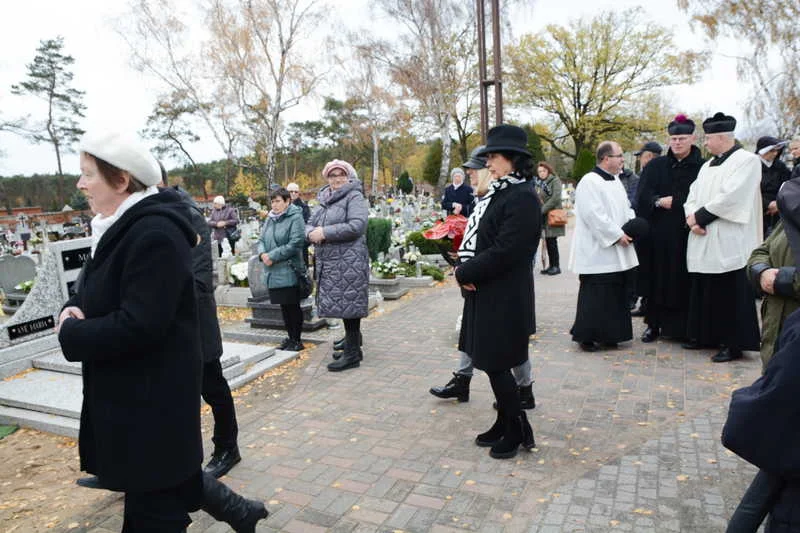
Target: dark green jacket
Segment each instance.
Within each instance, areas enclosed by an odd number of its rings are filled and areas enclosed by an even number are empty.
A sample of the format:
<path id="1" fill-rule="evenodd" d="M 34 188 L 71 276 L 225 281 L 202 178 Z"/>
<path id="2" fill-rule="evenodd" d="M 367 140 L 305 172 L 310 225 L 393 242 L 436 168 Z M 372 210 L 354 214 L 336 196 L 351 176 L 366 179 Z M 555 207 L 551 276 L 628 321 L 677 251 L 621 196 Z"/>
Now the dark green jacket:
<path id="1" fill-rule="evenodd" d="M 752 253 L 748 261 L 747 274 L 758 294 L 762 294 L 761 315 L 762 321 L 761 354 L 763 369 L 774 353 L 775 345 L 782 329 L 783 324 L 788 315 L 800 307 L 800 280 L 784 229 L 783 224 L 779 223 L 769 237 L 757 248 Z M 763 294 L 760 287 L 760 276 L 768 268 L 779 268 L 779 273 L 774 282 L 774 294 Z"/>
<path id="2" fill-rule="evenodd" d="M 301 209 L 294 205 L 289 205 L 283 215 L 276 219 L 267 218 L 258 243 L 258 256 L 266 252 L 274 263 L 270 266 L 264 265 L 266 286 L 270 289 L 298 286 L 298 282 L 295 270 L 301 271 L 305 268 L 302 257 L 302 250 L 305 246 L 304 227 L 304 222 Z M 294 265 L 294 270 L 290 263 Z"/>

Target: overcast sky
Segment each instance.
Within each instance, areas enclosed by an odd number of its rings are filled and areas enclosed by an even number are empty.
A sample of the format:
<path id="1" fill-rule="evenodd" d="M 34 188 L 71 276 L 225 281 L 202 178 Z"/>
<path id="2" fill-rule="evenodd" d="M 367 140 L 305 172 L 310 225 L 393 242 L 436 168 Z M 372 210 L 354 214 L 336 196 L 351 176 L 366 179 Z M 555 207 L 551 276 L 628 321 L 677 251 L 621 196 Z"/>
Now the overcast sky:
<path id="1" fill-rule="evenodd" d="M 125 10 L 126 0 L 4 0 L 0 27 L 0 116 L 7 119 L 27 114 L 41 118 L 45 112 L 45 103 L 11 96 L 10 86 L 25 79 L 26 64 L 31 63 L 40 40 L 64 36 L 65 52 L 75 58 L 73 87 L 85 91 L 86 119 L 81 125 L 85 128 L 114 121 L 118 128 L 137 131 L 143 127 L 159 90 L 158 83 L 129 68 L 127 45 L 114 30 L 112 21 Z M 538 0 L 528 3 L 523 0 L 514 14 L 512 27 L 515 35 L 539 30 L 549 23 L 566 24 L 572 18 L 606 13 L 612 18 L 614 11 L 641 4 L 649 19 L 676 30 L 679 42 L 697 48 L 704 46 L 703 36 L 689 29 L 687 17 L 673 7 L 675 3 L 632 0 Z M 736 81 L 735 61 L 729 58 L 731 43 L 717 45 L 710 70 L 699 84 L 691 87 L 679 87 L 670 91 L 676 112 L 690 110 L 722 110 L 740 118 L 743 100 L 747 97 L 747 86 Z M 0 133 L 0 176 L 55 172 L 55 157 L 51 146 L 46 144 L 35 146 L 9 133 Z M 356 27 L 371 23 L 367 0 L 340 0 L 334 4 L 332 16 L 344 21 L 347 26 Z M 311 119 L 318 113 L 321 101 L 313 98 L 286 117 L 290 120 Z M 211 160 L 223 157 L 213 144 L 203 144 L 199 160 Z M 66 155 L 63 162 L 65 172 L 78 173 L 77 155 Z"/>

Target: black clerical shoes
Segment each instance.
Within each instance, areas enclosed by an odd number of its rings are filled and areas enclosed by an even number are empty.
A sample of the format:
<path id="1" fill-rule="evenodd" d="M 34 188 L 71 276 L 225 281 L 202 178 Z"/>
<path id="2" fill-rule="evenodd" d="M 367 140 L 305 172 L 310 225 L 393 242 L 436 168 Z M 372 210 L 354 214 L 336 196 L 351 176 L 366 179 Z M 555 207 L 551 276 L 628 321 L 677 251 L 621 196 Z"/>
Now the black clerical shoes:
<path id="1" fill-rule="evenodd" d="M 585 341 L 580 343 L 580 347 L 583 351 L 590 352 L 595 352 L 599 349 L 599 345 L 596 343 L 592 341 Z"/>
<path id="2" fill-rule="evenodd" d="M 224 475 L 234 467 L 238 463 L 242 460 L 237 446 L 233 448 L 214 453 L 210 461 L 202 470 L 216 479 Z"/>
<path id="3" fill-rule="evenodd" d="M 711 357 L 712 362 L 729 362 L 743 357 L 743 354 L 741 350 L 727 347 L 725 347 L 716 354 Z"/>
<path id="4" fill-rule="evenodd" d="M 648 327 L 644 332 L 640 340 L 645 343 L 650 343 L 655 341 L 659 337 L 659 332 L 658 328 Z"/>
<path id="5" fill-rule="evenodd" d="M 80 486 L 85 488 L 96 489 L 105 489 L 98 477 L 93 475 L 91 476 L 80 478 L 76 480 L 76 484 Z"/>

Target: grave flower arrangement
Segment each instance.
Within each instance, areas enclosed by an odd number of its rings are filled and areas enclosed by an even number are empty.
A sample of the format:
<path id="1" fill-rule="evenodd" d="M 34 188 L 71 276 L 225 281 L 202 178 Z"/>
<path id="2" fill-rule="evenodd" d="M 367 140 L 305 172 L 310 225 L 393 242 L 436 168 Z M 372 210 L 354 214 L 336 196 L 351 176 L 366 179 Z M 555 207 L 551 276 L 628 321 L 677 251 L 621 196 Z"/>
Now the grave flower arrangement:
<path id="1" fill-rule="evenodd" d="M 229 271 L 231 284 L 237 287 L 249 287 L 248 278 L 248 263 L 244 261 L 241 262 L 238 262 L 231 265 Z"/>
<path id="2" fill-rule="evenodd" d="M 28 280 L 15 285 L 14 289 L 18 291 L 23 291 L 21 292 L 29 293 L 31 290 L 34 284 L 34 280 Z"/>
<path id="3" fill-rule="evenodd" d="M 383 279 L 395 279 L 400 270 L 399 262 L 393 259 L 386 261 L 376 261 L 372 263 L 372 270 L 376 277 Z"/>

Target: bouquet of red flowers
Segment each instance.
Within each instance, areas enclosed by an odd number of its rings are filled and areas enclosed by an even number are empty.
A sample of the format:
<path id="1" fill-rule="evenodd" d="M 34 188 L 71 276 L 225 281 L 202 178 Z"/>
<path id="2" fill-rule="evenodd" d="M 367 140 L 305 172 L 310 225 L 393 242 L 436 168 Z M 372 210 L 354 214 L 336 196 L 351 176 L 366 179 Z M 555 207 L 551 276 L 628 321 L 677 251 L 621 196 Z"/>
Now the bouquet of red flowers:
<path id="1" fill-rule="evenodd" d="M 467 223 L 467 218 L 462 215 L 448 215 L 445 219 L 438 222 L 431 228 L 422 233 L 423 237 L 430 240 L 435 240 L 439 246 L 441 254 L 449 264 L 454 265 L 456 261 L 450 256 L 449 252 L 456 252 L 460 246 L 463 239 Z"/>

